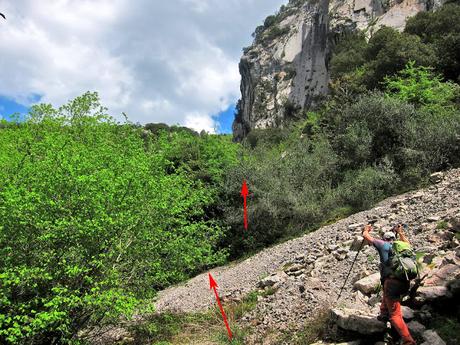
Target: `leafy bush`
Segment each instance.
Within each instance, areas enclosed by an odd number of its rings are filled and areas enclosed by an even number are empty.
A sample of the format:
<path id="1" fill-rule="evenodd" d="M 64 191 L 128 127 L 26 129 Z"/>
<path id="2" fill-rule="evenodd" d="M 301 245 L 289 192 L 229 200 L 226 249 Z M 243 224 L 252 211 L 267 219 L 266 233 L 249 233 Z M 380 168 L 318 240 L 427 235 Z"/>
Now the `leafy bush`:
<path id="1" fill-rule="evenodd" d="M 334 174 L 336 158 L 329 145 L 325 140 L 319 139 L 315 142 L 306 140 L 296 141 L 282 152 L 278 147 L 257 146 L 255 150 L 249 151 L 240 165 L 229 171 L 224 188 L 224 195 L 229 196 L 224 200 L 225 219 L 230 228 L 226 235 L 226 242 L 231 247 L 232 255 L 237 256 L 249 250 L 253 250 L 272 243 L 283 237 L 295 235 L 315 225 L 322 220 L 333 200 L 326 197 L 331 189 L 331 178 Z M 248 203 L 249 228 L 247 232 L 242 229 L 242 212 L 239 191 L 243 179 L 247 179 L 251 194 Z"/>
<path id="2" fill-rule="evenodd" d="M 347 34 L 343 37 L 340 40 L 333 50 L 333 55 L 330 62 L 330 70 L 332 78 L 338 78 L 342 77 L 346 74 L 352 72 L 365 63 L 366 61 L 364 54 L 367 43 L 364 34 L 358 31 L 359 32 Z"/>
<path id="3" fill-rule="evenodd" d="M 458 19 L 460 15 L 460 3 L 449 3 L 444 5 L 434 12 L 421 12 L 413 17 L 409 18 L 406 25 L 405 32 L 416 35 L 421 38 L 422 42 L 432 45 L 436 52 L 438 62 L 432 65 L 438 68 L 439 71 L 443 73 L 445 77 L 456 82 L 460 82 L 460 23 Z"/>
<path id="4" fill-rule="evenodd" d="M 389 167 L 382 166 L 384 167 L 367 167 L 361 170 L 350 171 L 350 172 L 346 174 L 344 181 L 339 188 L 339 192 L 345 203 L 351 206 L 355 210 L 364 210 L 369 208 L 377 202 L 387 196 L 392 194 L 395 190 L 398 183 L 398 178 L 394 171 Z"/>
<path id="5" fill-rule="evenodd" d="M 286 140 L 289 135 L 289 129 L 277 128 L 267 128 L 265 129 L 253 129 L 247 136 L 244 141 L 244 143 L 249 145 L 250 147 L 254 148 L 259 145 L 266 145 L 270 146 L 279 144 L 285 140 Z"/>
<path id="6" fill-rule="evenodd" d="M 326 113 L 324 120 L 330 131 L 330 139 L 335 150 L 342 158 L 342 166 L 348 169 L 353 169 L 357 166 L 379 164 L 384 158 L 389 157 L 392 162 L 398 163 L 397 158 L 405 144 L 406 137 L 408 132 L 408 119 L 415 117 L 416 112 L 414 107 L 400 100 L 386 97 L 381 93 L 372 93 L 359 97 L 354 104 L 343 107 L 334 108 Z"/>
<path id="7" fill-rule="evenodd" d="M 442 82 L 441 77 L 433 73 L 431 69 L 423 66 L 416 67 L 414 62 L 410 61 L 402 71 L 395 76 L 385 79 L 387 92 L 391 92 L 394 96 L 418 106 L 429 106 L 434 105 L 445 106 L 453 106 L 456 99 L 460 97 L 460 87 L 456 84 L 449 82 Z"/>
<path id="8" fill-rule="evenodd" d="M 377 88 L 384 79 L 385 76 L 390 76 L 403 69 L 409 61 L 414 61 L 417 66 L 430 66 L 437 61 L 436 53 L 431 45 L 424 44 L 418 36 L 404 33 L 400 33 L 394 29 L 387 27 L 381 27 L 370 39 L 364 53 L 366 59 L 364 81 L 369 89 Z"/>
<path id="9" fill-rule="evenodd" d="M 45 344 L 76 343 L 79 330 L 88 326 L 116 322 L 121 315 L 129 316 L 144 298 L 150 298 L 157 289 L 178 281 L 209 266 L 223 261 L 225 255 L 214 248 L 223 231 L 214 222 L 206 219 L 205 210 L 213 201 L 213 191 L 205 188 L 199 180 L 190 179 L 185 169 L 169 170 L 171 164 L 162 151 L 170 145 L 171 139 L 161 136 L 155 140 L 142 139 L 141 130 L 128 124 L 118 124 L 105 114 L 105 109 L 99 105 L 97 94 L 88 93 L 57 109 L 44 105 L 34 106 L 28 120 L 16 126 L 7 126 L 1 129 L 0 144 L 0 342 Z"/>

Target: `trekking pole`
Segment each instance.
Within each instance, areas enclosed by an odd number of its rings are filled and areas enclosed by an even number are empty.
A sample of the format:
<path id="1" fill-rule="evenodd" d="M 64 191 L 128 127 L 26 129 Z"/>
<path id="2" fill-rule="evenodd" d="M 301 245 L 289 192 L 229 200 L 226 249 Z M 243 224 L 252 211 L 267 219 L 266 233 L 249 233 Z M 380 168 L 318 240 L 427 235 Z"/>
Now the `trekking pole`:
<path id="1" fill-rule="evenodd" d="M 338 296 L 337 301 L 339 300 L 348 280 L 350 274 L 356 261 L 359 254 L 364 245 L 365 238 L 361 242 L 360 246 L 354 259 L 351 266 L 349 271 L 346 277 L 343 285 L 340 291 Z"/>
<path id="2" fill-rule="evenodd" d="M 349 276 L 350 275 L 354 265 L 360 252 L 364 245 L 365 241 L 364 237 L 359 247 L 356 255 L 353 261 L 349 271 L 346 277 L 343 285 L 340 291 L 338 296 L 337 301 L 339 300 L 348 280 Z M 368 222 L 368 225 L 371 225 L 377 221 L 375 220 L 373 220 Z"/>

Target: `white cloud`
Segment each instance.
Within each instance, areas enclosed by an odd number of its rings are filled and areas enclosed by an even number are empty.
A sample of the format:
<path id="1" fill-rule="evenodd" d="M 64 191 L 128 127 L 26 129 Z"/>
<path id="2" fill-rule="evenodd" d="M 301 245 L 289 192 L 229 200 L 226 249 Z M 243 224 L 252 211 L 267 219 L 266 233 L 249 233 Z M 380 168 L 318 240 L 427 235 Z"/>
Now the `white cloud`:
<path id="1" fill-rule="evenodd" d="M 197 112 L 192 112 L 185 115 L 185 121 L 184 126 L 188 127 L 197 131 L 205 130 L 206 132 L 214 134 L 215 133 L 217 128 L 216 124 L 212 118 L 209 115 L 205 114 L 201 114 Z"/>
<path id="2" fill-rule="evenodd" d="M 7 20 L 0 24 L 0 42 L 2 42 L 0 95 L 9 97 L 24 105 L 30 105 L 32 94 L 42 95 L 42 101 L 50 102 L 57 106 L 89 90 L 99 92 L 104 105 L 108 106 L 111 114 L 121 120 L 121 112 L 126 112 L 132 122 L 153 122 L 178 123 L 198 130 L 203 129 L 213 132 L 216 125 L 212 115 L 225 109 L 240 97 L 238 63 L 242 47 L 251 42 L 250 34 L 261 21 L 288 0 L 181 0 L 156 2 L 145 0 L 130 2 L 126 0 L 64 0 L 54 1 L 0 0 L 0 7 L 7 16 Z"/>

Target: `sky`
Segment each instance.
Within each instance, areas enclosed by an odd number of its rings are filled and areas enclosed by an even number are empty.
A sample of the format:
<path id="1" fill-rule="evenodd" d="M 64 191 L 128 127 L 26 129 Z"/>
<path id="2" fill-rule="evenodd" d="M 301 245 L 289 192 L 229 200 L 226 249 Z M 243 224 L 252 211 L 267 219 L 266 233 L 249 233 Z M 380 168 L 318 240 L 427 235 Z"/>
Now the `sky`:
<path id="1" fill-rule="evenodd" d="M 123 119 L 122 112 L 126 113 L 130 121 L 139 123 L 160 122 L 183 125 L 199 131 L 203 129 L 211 133 L 230 133 L 236 101 L 240 98 L 238 62 L 242 54 L 242 48 L 252 43 L 251 33 L 267 16 L 276 12 L 287 0 L 69 0 L 0 0 L 0 12 L 6 15 L 7 20 L 0 19 L 0 117 L 7 118 L 14 112 L 25 112 L 32 104 L 45 102 L 57 107 L 87 91 L 98 91 L 103 105 L 109 108 L 109 114 L 119 120 Z"/>

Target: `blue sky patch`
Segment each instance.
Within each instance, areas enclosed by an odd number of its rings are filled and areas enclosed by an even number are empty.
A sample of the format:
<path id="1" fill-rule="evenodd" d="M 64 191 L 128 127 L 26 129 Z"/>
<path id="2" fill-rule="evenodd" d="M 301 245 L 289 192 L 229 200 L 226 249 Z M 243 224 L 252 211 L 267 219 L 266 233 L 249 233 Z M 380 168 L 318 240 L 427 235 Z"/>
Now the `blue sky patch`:
<path id="1" fill-rule="evenodd" d="M 226 110 L 221 112 L 215 116 L 213 116 L 216 120 L 218 124 L 217 133 L 220 134 L 228 134 L 232 133 L 232 123 L 234 119 L 235 109 L 236 111 L 236 105 L 232 103 Z"/>
<path id="2" fill-rule="evenodd" d="M 0 116 L 7 120 L 10 120 L 12 115 L 16 113 L 23 115 L 27 114 L 29 110 L 29 107 L 16 102 L 10 98 L 0 95 Z M 42 96 L 34 94 L 29 97 L 27 101 L 32 104 L 39 102 Z"/>

